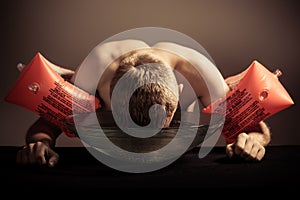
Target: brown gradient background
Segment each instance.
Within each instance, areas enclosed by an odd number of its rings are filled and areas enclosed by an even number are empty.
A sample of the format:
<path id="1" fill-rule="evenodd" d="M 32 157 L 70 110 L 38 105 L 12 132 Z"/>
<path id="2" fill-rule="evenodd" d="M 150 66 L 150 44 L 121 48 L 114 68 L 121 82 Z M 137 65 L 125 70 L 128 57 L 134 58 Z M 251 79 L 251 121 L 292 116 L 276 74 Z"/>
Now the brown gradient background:
<path id="1" fill-rule="evenodd" d="M 299 71 L 300 18 L 299 5 L 292 1 L 272 0 L 268 1 L 224 0 L 211 0 L 207 1 L 193 0 L 132 0 L 128 1 L 104 0 L 91 0 L 35 1 L 27 0 L 25 1 L 1 1 L 0 5 L 1 13 L 1 61 L 1 112 L 0 116 L 1 124 L 0 145 L 23 145 L 26 129 L 37 119 L 36 115 L 20 107 L 4 102 L 4 97 L 19 75 L 16 66 L 18 62 L 28 63 L 36 53 L 40 52 L 53 63 L 73 69 L 80 64 L 92 49 L 101 42 L 111 36 L 129 29 L 149 26 L 169 28 L 188 35 L 204 46 L 214 60 L 224 77 L 240 72 L 256 59 L 266 66 L 269 70 L 274 71 L 278 66 L 284 74 L 279 79 L 295 101 L 295 105 L 285 110 L 280 112 L 265 121 L 271 126 L 273 136 L 271 145 L 300 145 L 299 118 L 299 109 L 298 105 L 300 76 Z M 65 146 L 81 145 L 80 141 L 63 136 L 58 139 L 58 145 Z M 218 145 L 224 144 L 221 137 Z"/>

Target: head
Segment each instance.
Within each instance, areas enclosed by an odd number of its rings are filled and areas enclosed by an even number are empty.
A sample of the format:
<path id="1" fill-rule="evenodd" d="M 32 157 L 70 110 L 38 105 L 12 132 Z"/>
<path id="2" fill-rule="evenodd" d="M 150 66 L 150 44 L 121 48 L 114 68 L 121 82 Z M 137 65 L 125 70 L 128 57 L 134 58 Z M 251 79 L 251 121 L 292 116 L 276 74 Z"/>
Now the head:
<path id="1" fill-rule="evenodd" d="M 121 87 L 118 91 L 117 96 L 120 98 L 112 99 L 112 109 L 116 109 L 118 116 L 121 120 L 122 124 L 126 126 L 128 115 L 125 114 L 128 113 L 127 107 L 123 104 L 129 101 L 129 114 L 134 123 L 140 126 L 146 126 L 150 124 L 157 128 L 168 127 L 177 108 L 179 99 L 178 94 L 178 85 L 172 68 L 165 63 L 161 58 L 156 55 L 149 53 L 134 53 L 122 59 L 111 83 L 110 89 L 111 97 L 117 83 L 120 79 L 126 82 L 122 82 Z M 113 107 L 117 104 L 117 108 Z M 157 104 L 162 106 L 156 106 Z M 164 121 L 164 115 L 166 118 Z"/>

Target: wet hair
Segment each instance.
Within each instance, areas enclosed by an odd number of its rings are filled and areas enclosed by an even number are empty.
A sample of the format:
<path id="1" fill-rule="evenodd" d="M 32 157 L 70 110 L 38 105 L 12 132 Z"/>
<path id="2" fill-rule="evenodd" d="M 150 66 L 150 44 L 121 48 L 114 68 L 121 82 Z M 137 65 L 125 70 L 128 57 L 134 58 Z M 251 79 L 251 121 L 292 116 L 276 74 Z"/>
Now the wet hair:
<path id="1" fill-rule="evenodd" d="M 149 125 L 161 128 L 169 125 L 163 120 L 165 115 L 170 121 L 170 119 L 176 110 L 178 105 L 179 98 L 178 93 L 178 85 L 172 68 L 165 63 L 161 58 L 154 54 L 150 53 L 134 53 L 122 59 L 117 70 L 111 82 L 110 89 L 110 96 L 112 97 L 113 92 L 119 80 L 123 82 L 117 86 L 120 88 L 117 91 L 117 98 L 112 99 L 112 108 L 118 113 L 117 116 L 124 127 L 128 123 L 128 117 L 129 115 L 134 123 L 140 126 L 145 126 Z M 128 106 L 124 105 L 129 101 L 129 111 L 127 110 Z M 158 104 L 162 106 L 154 106 Z"/>

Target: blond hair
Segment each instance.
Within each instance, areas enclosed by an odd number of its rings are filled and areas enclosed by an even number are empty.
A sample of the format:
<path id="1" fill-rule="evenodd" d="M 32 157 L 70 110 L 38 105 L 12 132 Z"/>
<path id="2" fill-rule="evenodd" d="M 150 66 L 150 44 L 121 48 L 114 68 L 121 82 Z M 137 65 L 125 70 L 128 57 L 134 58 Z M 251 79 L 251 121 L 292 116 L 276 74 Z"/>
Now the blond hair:
<path id="1" fill-rule="evenodd" d="M 154 126 L 161 128 L 166 125 L 161 116 L 161 109 L 154 109 L 154 117 L 149 116 L 149 111 L 152 106 L 158 104 L 163 108 L 164 115 L 168 118 L 172 117 L 177 108 L 179 99 L 177 82 L 172 69 L 161 59 L 157 56 L 151 53 L 134 53 L 122 59 L 117 70 L 111 82 L 110 89 L 110 95 L 112 96 L 113 91 L 115 88 L 117 83 L 121 78 L 126 80 L 125 84 L 120 84 L 121 89 L 118 91 L 117 98 L 112 99 L 112 105 L 119 105 L 115 112 L 118 112 L 118 117 L 126 127 L 128 120 L 128 110 L 125 109 L 126 97 L 129 101 L 129 114 L 134 123 L 140 126 L 146 126 L 150 123 Z M 127 96 L 129 91 L 133 90 L 131 96 Z"/>

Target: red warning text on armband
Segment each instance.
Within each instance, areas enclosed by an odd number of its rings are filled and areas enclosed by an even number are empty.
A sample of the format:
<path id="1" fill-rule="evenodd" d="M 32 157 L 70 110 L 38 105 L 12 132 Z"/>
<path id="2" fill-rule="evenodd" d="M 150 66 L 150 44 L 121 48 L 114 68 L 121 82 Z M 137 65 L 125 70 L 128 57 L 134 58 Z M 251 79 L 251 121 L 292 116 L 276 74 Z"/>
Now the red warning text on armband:
<path id="1" fill-rule="evenodd" d="M 14 85 L 5 98 L 6 101 L 16 104 L 29 110 L 39 115 L 48 121 L 62 128 L 62 130 L 67 131 L 63 123 L 66 117 L 71 115 L 75 112 L 78 113 L 91 112 L 101 107 L 99 99 L 77 87 L 65 80 L 50 67 L 51 63 L 45 59 L 39 52 L 22 71 Z M 68 132 L 65 133 L 69 136 L 75 136 Z"/>
<path id="2" fill-rule="evenodd" d="M 249 92 L 244 89 L 243 91 L 236 89 L 231 97 L 227 99 L 227 106 L 224 125 L 222 133 L 224 137 L 229 141 L 227 142 L 233 141 L 238 134 L 258 124 L 258 122 L 264 119 L 270 115 L 270 113 L 265 111 L 265 109 L 259 105 L 259 101 L 254 99 Z"/>
<path id="3" fill-rule="evenodd" d="M 266 69 L 263 65 L 256 61 L 253 61 L 246 71 L 246 73 L 237 86 L 227 93 L 226 97 L 218 100 L 202 110 L 204 113 L 217 114 L 225 117 L 225 120 L 222 132 L 221 132 L 227 143 L 235 142 L 237 135 L 243 132 L 249 132 L 257 129 L 259 122 L 294 104 L 294 103 L 288 93 L 278 79 L 278 73 L 273 73 Z"/>

